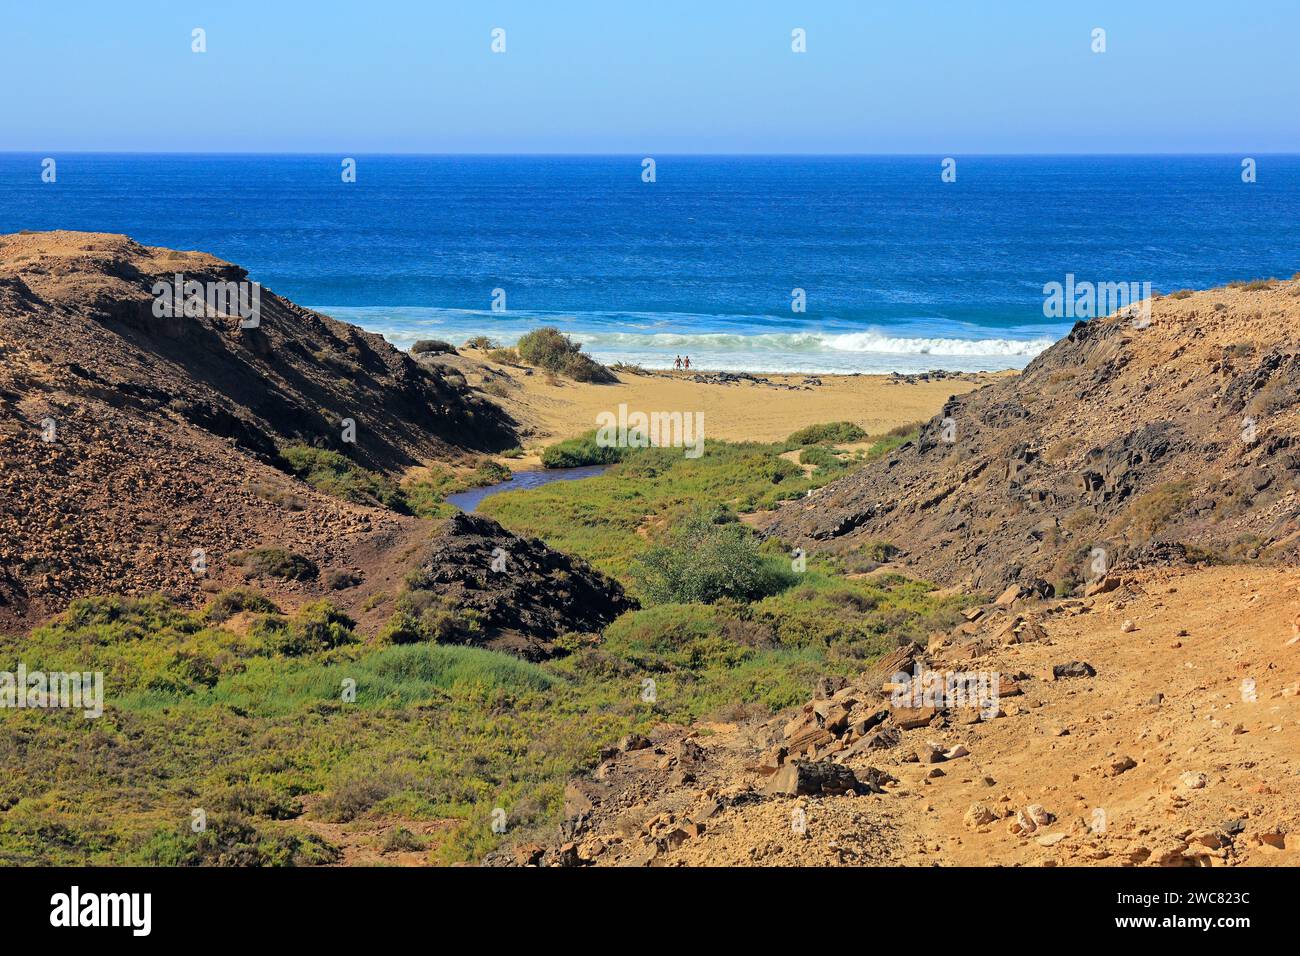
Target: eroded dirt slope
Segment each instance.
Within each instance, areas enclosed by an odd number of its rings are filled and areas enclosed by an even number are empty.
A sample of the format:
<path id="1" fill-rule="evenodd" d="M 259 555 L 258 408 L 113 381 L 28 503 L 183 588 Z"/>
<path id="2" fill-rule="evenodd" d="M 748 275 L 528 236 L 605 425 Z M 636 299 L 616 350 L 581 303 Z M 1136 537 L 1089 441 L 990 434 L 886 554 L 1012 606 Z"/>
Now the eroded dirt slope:
<path id="1" fill-rule="evenodd" d="M 919 655 L 926 668 L 1000 674 L 999 715 L 976 720 L 978 708 L 903 709 L 883 690 L 890 662 L 799 710 L 754 723 L 659 727 L 648 740 L 629 740 L 608 752 L 595 772 L 569 786 L 566 825 L 552 839 L 516 844 L 488 862 L 576 865 L 1071 865 L 1144 866 L 1297 865 L 1300 857 L 1300 640 L 1295 640 L 1300 577 L 1296 570 L 1239 567 L 1129 571 L 1108 582 L 1113 589 L 1085 600 L 1041 601 L 1028 596 L 996 608 Z M 853 770 L 857 792 L 793 794 L 791 766 L 798 759 L 807 766 Z M 1067 666 L 1080 676 L 1053 677 L 1055 667 Z"/>

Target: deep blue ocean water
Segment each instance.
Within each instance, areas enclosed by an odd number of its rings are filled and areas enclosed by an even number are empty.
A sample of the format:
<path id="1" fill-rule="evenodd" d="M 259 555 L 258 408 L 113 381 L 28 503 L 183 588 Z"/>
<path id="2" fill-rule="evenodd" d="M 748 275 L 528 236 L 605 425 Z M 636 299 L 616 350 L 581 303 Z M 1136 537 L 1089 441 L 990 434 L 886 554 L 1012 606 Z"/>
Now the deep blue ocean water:
<path id="1" fill-rule="evenodd" d="M 1156 289 L 1203 288 L 1230 280 L 1291 275 L 1300 269 L 1300 156 L 1258 156 L 1257 183 L 1242 183 L 1240 156 L 1150 157 L 958 157 L 957 182 L 941 182 L 939 157 L 657 157 L 656 183 L 643 183 L 641 157 L 547 157 L 357 156 L 357 182 L 342 183 L 339 156 L 57 155 L 57 183 L 41 182 L 41 154 L 0 154 L 0 232 L 55 228 L 123 232 L 146 244 L 204 250 L 245 266 L 263 285 L 298 302 L 376 330 L 403 347 L 424 336 L 458 341 L 480 332 L 507 343 L 539 323 L 559 325 L 599 357 L 663 367 L 679 352 L 699 367 L 775 371 L 864 371 L 1019 367 L 1072 324 L 1043 318 L 1043 285 L 1050 281 L 1151 282 Z M 790 309 L 795 287 L 806 291 L 806 312 Z M 492 312 L 493 289 L 504 289 L 506 312 Z"/>

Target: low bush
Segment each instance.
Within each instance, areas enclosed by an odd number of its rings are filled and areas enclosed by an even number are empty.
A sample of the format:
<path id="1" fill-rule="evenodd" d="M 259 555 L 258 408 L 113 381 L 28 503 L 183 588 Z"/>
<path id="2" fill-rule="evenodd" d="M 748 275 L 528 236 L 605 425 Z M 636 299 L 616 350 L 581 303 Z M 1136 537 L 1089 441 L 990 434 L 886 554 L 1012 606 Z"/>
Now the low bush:
<path id="1" fill-rule="evenodd" d="M 279 614 L 280 610 L 271 600 L 258 592 L 247 588 L 233 588 L 221 591 L 204 609 L 203 615 L 206 620 L 213 623 L 221 623 L 238 613 L 249 612 Z"/>
<path id="2" fill-rule="evenodd" d="M 541 460 L 545 468 L 565 468 L 616 463 L 624 458 L 627 450 L 619 447 L 598 445 L 594 432 L 575 438 L 566 440 L 547 447 L 542 451 Z"/>
<path id="3" fill-rule="evenodd" d="M 867 437 L 867 432 L 856 424 L 848 421 L 825 423 L 806 427 L 791 434 L 787 440 L 788 444 L 798 446 L 846 443 L 861 441 Z"/>
<path id="4" fill-rule="evenodd" d="M 323 600 L 307 605 L 291 618 L 270 615 L 260 618 L 249 634 L 261 643 L 267 651 L 291 657 L 303 656 L 340 647 L 356 640 L 354 633 L 355 622 L 327 601 Z"/>
<path id="5" fill-rule="evenodd" d="M 230 561 L 233 565 L 242 569 L 246 578 L 270 577 L 286 580 L 310 580 L 318 577 L 319 569 L 315 563 L 305 556 L 279 548 L 259 548 L 230 555 Z"/>
<path id="6" fill-rule="evenodd" d="M 669 602 L 710 604 L 724 598 L 742 601 L 757 600 L 782 590 L 793 582 L 793 574 L 783 561 L 763 555 L 750 529 L 736 522 L 719 524 L 700 516 L 694 516 L 669 530 L 664 542 L 638 557 L 632 573 L 649 603 L 660 604 Z"/>
<path id="7" fill-rule="evenodd" d="M 607 368 L 581 352 L 581 344 L 573 341 L 554 327 L 543 327 L 527 333 L 519 339 L 515 349 L 521 359 L 529 364 L 580 382 L 597 383 L 617 383 L 617 377 Z"/>
<path id="8" fill-rule="evenodd" d="M 848 466 L 848 462 L 839 457 L 836 450 L 824 445 L 812 445 L 802 449 L 800 453 L 800 464 L 814 466 L 814 475 L 824 476 L 845 470 Z"/>

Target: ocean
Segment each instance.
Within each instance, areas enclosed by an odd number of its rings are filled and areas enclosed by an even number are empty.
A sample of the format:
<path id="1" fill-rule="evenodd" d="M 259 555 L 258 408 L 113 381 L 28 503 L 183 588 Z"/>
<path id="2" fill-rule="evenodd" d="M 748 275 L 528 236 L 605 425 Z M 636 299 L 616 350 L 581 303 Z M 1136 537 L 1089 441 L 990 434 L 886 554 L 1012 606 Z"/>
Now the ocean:
<path id="1" fill-rule="evenodd" d="M 127 233 L 141 243 L 207 251 L 245 266 L 265 287 L 305 305 L 363 326 L 406 348 L 420 337 L 462 341 L 479 333 L 506 344 L 540 324 L 558 325 L 600 359 L 663 368 L 687 354 L 695 367 L 748 371 L 851 372 L 1019 368 L 1071 327 L 1073 320 L 1044 317 L 1044 286 L 1053 281 L 1146 282 L 1164 292 L 1267 276 L 1289 277 L 1300 268 L 1300 156 L 1256 156 L 1257 181 L 1242 182 L 1242 156 L 957 156 L 955 182 L 941 180 L 941 156 L 729 157 L 655 156 L 655 182 L 643 182 L 643 157 L 356 156 L 356 182 L 342 182 L 342 155 L 54 154 L 56 182 L 42 182 L 42 154 L 0 154 L 0 233 L 61 228 Z"/>

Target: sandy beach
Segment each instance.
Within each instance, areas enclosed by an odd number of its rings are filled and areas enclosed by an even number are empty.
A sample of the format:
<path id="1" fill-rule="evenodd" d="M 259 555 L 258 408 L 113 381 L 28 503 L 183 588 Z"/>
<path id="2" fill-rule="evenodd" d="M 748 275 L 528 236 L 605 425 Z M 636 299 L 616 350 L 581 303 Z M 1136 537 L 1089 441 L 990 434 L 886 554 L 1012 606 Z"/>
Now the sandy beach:
<path id="1" fill-rule="evenodd" d="M 459 355 L 439 356 L 439 362 L 457 370 L 518 421 L 527 456 L 509 462 L 515 467 L 536 467 L 536 451 L 550 443 L 592 430 L 601 412 L 616 412 L 621 403 L 631 411 L 703 413 L 706 439 L 776 441 L 807 425 L 833 421 L 853 421 L 873 436 L 933 416 L 950 396 L 962 394 L 1015 373 L 937 373 L 942 377 L 877 375 L 815 375 L 793 374 L 646 371 L 618 371 L 618 384 L 587 384 L 549 376 L 542 372 L 487 360 L 486 353 L 466 349 Z"/>

